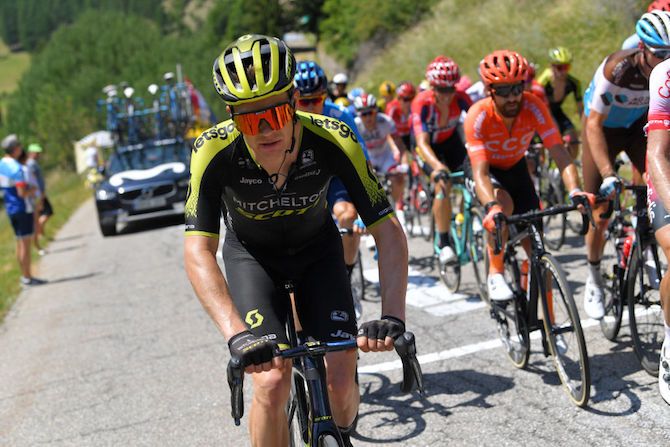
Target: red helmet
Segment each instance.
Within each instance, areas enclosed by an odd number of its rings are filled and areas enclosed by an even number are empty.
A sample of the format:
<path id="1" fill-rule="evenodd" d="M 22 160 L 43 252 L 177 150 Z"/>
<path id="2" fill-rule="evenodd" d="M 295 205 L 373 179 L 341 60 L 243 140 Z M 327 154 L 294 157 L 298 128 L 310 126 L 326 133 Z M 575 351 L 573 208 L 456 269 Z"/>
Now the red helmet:
<path id="1" fill-rule="evenodd" d="M 450 58 L 443 56 L 438 56 L 426 67 L 426 78 L 431 86 L 438 87 L 454 87 L 460 78 L 459 66 Z"/>
<path id="2" fill-rule="evenodd" d="M 511 84 L 526 81 L 529 64 L 525 58 L 518 53 L 508 50 L 498 50 L 486 56 L 480 63 L 479 71 L 483 81 L 486 85 L 501 84 Z"/>
<path id="3" fill-rule="evenodd" d="M 669 11 L 670 11 L 670 0 L 654 0 L 654 1 L 650 3 L 648 7 L 647 12 L 650 12 L 654 10 Z"/>
<path id="4" fill-rule="evenodd" d="M 377 100 L 372 94 L 364 93 L 354 99 L 354 106 L 356 111 L 360 111 L 368 109 L 374 109 L 377 105 Z"/>
<path id="5" fill-rule="evenodd" d="M 399 98 L 413 99 L 416 94 L 416 90 L 413 84 L 407 81 L 402 81 L 396 90 L 396 93 Z"/>

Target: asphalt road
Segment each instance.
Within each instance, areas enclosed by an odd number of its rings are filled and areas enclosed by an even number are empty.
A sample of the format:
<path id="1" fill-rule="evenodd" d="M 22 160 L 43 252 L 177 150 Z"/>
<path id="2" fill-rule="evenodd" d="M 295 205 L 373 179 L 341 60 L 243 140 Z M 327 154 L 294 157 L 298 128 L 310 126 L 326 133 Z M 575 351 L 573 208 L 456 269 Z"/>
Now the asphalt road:
<path id="1" fill-rule="evenodd" d="M 247 446 L 245 425 L 236 428 L 230 417 L 228 389 L 225 378 L 228 347 L 196 300 L 182 267 L 182 223 L 166 220 L 129 227 L 117 237 L 103 239 L 96 226 L 94 204 L 88 201 L 50 244 L 48 255 L 40 262 L 39 275 L 49 280 L 50 284 L 24 291 L 0 329 L 0 446 L 120 446 Z M 576 408 L 565 395 L 550 359 L 544 357 L 536 339 L 527 370 L 515 370 L 498 343 L 496 326 L 477 297 L 470 269 L 465 270 L 461 294 L 449 295 L 431 267 L 428 244 L 410 238 L 411 267 L 408 300 L 408 328 L 416 333 L 428 393 L 426 398 L 398 393 L 401 374 L 393 353 L 363 355 L 360 362 L 362 402 L 355 446 L 532 445 L 670 445 L 670 409 L 658 395 L 656 379 L 642 371 L 632 349 L 626 326 L 617 344 L 607 341 L 583 313 L 593 384 L 588 409 Z M 557 255 L 568 273 L 580 308 L 585 266 L 580 240 L 573 237 Z M 364 302 L 364 319 L 378 316 L 379 303 Z M 368 278 L 374 282 L 375 264 L 366 253 Z M 374 283 L 369 284 L 369 297 L 375 298 Z"/>

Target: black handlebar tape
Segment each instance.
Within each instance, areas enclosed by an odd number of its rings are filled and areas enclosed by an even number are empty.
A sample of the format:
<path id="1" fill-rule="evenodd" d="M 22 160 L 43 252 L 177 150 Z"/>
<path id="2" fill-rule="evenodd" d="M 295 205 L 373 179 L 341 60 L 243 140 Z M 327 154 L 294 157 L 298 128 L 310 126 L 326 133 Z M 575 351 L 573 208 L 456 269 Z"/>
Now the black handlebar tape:
<path id="1" fill-rule="evenodd" d="M 243 390 L 244 370 L 241 360 L 236 357 L 232 357 L 228 364 L 227 370 L 228 382 L 231 392 L 231 412 L 236 426 L 240 426 L 240 421 L 243 416 L 244 412 Z"/>

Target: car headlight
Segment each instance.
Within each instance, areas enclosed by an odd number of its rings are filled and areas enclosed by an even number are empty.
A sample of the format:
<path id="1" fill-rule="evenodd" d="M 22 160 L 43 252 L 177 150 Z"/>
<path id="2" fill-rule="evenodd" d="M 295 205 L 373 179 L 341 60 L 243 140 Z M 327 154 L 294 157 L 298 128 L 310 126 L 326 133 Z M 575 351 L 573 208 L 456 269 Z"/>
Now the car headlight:
<path id="1" fill-rule="evenodd" d="M 116 192 L 102 189 L 101 189 L 96 192 L 96 195 L 97 199 L 102 200 L 110 200 L 116 198 Z"/>
<path id="2" fill-rule="evenodd" d="M 187 188 L 189 184 L 189 179 L 187 178 L 188 179 L 183 179 L 178 181 L 177 183 L 178 187 L 183 188 Z"/>

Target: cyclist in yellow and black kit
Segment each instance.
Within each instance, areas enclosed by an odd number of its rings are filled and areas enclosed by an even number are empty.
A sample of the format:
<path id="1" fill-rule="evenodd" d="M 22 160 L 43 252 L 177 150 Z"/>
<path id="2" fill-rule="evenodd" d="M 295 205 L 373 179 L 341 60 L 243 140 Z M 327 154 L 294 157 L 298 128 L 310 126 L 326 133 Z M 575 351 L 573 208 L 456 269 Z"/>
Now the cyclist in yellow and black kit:
<path id="1" fill-rule="evenodd" d="M 569 73 L 573 57 L 570 51 L 564 47 L 556 47 L 549 51 L 551 66 L 543 71 L 539 76 L 538 81 L 544 88 L 546 96 L 549 102 L 550 111 L 559 128 L 561 135 L 569 137 L 570 143 L 568 148 L 573 159 L 577 157 L 579 150 L 577 132 L 574 125 L 562 109 L 562 104 L 569 95 L 573 93 L 580 119 L 583 113 L 583 106 L 582 89 L 580 81 Z"/>
<path id="2" fill-rule="evenodd" d="M 254 393 L 249 420 L 251 440 L 253 446 L 288 445 L 288 426 L 284 407 L 289 397 L 291 369 L 272 353 L 287 342 L 284 324 L 291 305 L 288 295 L 280 288 L 286 279 L 294 283 L 296 310 L 305 336 L 324 341 L 357 338 L 358 346 L 363 352 L 393 350 L 393 340 L 404 332 L 408 253 L 404 234 L 376 177 L 370 172 L 362 150 L 351 128 L 336 119 L 296 111 L 293 84 L 296 62 L 290 50 L 281 39 L 259 35 L 246 35 L 231 43 L 214 62 L 214 84 L 233 118 L 205 131 L 194 143 L 189 193 L 186 206 L 185 266 L 190 280 L 205 309 L 228 340 L 231 355 L 240 358 L 253 379 Z M 382 292 L 382 318 L 361 324 L 357 334 L 351 291 L 343 258 L 341 238 L 325 203 L 328 184 L 335 175 L 344 183 L 354 204 L 378 247 Z M 359 393 L 355 378 L 357 352 L 350 350 L 326 355 L 329 397 L 336 425 L 343 427 L 342 436 L 348 443 L 348 433 L 358 411 Z M 217 265 L 216 256 L 222 214 L 227 228 L 223 245 L 226 279 Z"/>

